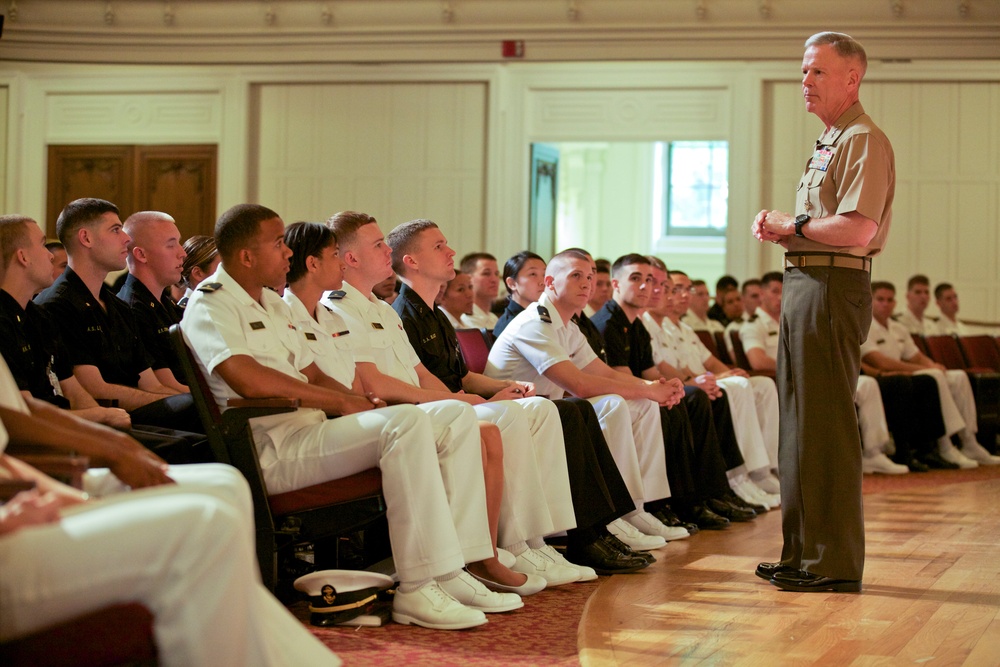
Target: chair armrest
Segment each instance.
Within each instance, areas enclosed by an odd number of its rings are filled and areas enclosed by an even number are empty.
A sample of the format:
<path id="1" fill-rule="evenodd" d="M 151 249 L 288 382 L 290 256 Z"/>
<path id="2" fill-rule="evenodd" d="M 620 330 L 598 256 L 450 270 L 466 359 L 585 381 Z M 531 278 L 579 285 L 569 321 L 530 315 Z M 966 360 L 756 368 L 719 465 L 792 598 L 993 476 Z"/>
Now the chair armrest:
<path id="1" fill-rule="evenodd" d="M 0 479 L 0 504 L 8 501 L 20 492 L 30 490 L 36 487 L 36 483 L 32 480 Z"/>

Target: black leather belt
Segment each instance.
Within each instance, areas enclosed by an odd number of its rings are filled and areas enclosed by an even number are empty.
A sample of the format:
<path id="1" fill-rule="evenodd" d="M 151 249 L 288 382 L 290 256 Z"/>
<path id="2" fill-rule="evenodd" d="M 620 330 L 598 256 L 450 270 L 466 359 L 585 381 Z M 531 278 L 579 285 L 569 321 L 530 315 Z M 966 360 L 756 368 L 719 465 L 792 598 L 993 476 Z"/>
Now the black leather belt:
<path id="1" fill-rule="evenodd" d="M 851 255 L 828 253 L 806 254 L 794 254 L 790 253 L 785 255 L 785 268 L 800 268 L 814 266 L 845 268 L 870 272 L 872 260 L 868 257 L 860 257 Z"/>

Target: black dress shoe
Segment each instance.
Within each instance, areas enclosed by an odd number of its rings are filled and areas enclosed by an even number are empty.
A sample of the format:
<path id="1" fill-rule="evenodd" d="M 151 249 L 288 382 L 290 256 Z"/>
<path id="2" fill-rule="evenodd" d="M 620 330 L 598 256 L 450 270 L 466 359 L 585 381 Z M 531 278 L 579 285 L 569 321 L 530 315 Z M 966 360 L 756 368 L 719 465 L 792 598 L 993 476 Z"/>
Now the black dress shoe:
<path id="1" fill-rule="evenodd" d="M 707 530 L 720 530 L 726 528 L 730 525 L 730 521 L 726 518 L 718 515 L 704 505 L 696 505 L 687 513 L 682 517 L 686 520 L 694 522 L 700 529 Z"/>
<path id="2" fill-rule="evenodd" d="M 655 517 L 669 527 L 683 527 L 692 535 L 700 531 L 695 524 L 682 521 L 668 506 L 652 513 Z"/>
<path id="3" fill-rule="evenodd" d="M 706 501 L 707 507 L 716 514 L 735 522 L 746 522 L 756 518 L 756 513 L 752 510 L 740 508 L 720 498 L 711 498 Z"/>
<path id="4" fill-rule="evenodd" d="M 756 515 L 760 515 L 768 511 L 768 508 L 763 506 L 747 502 L 731 491 L 728 491 L 722 498 L 727 502 L 736 507 L 753 511 Z"/>
<path id="5" fill-rule="evenodd" d="M 625 556 L 614 549 L 600 537 L 592 542 L 582 547 L 571 549 L 567 549 L 566 556 L 572 563 L 593 568 L 599 574 L 607 575 L 631 573 L 648 567 L 649 563 L 642 558 Z"/>
<path id="6" fill-rule="evenodd" d="M 929 468 L 938 469 L 959 469 L 958 465 L 943 459 L 937 451 L 932 451 L 923 455 L 923 461 Z"/>
<path id="7" fill-rule="evenodd" d="M 638 558 L 644 561 L 648 564 L 652 564 L 656 562 L 655 558 L 652 554 L 642 551 L 635 551 L 616 536 L 609 533 L 600 538 L 607 546 L 626 557 L 634 558 Z"/>
<path id="8" fill-rule="evenodd" d="M 780 562 L 762 562 L 757 565 L 755 572 L 756 576 L 769 581 L 773 576 L 779 572 L 799 572 L 796 568 L 785 565 L 779 561 Z"/>
<path id="9" fill-rule="evenodd" d="M 929 472 L 929 467 L 918 459 L 917 458 L 913 458 L 906 462 L 905 464 L 911 472 L 916 472 L 920 473 L 925 472 Z"/>
<path id="10" fill-rule="evenodd" d="M 772 584 L 783 590 L 799 592 L 861 592 L 861 580 L 836 579 L 814 574 L 801 570 L 779 571 L 769 580 Z"/>

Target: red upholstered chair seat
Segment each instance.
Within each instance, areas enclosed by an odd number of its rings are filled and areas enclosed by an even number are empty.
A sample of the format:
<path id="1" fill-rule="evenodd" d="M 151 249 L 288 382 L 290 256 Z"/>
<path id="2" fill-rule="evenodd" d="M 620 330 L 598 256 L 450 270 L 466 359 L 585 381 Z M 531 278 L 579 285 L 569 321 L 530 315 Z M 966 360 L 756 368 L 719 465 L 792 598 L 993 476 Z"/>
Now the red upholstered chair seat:
<path id="1" fill-rule="evenodd" d="M 365 497 L 378 496 L 381 492 L 381 472 L 377 469 L 370 469 L 347 477 L 310 486 L 280 494 L 268 496 L 268 504 L 273 514 L 277 516 L 346 502 Z"/>

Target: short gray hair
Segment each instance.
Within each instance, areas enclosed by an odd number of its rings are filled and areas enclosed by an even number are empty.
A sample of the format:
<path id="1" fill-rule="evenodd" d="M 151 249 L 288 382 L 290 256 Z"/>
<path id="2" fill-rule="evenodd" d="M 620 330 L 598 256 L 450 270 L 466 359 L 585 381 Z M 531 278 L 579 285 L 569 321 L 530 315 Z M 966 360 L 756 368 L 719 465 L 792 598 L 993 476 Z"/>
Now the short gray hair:
<path id="1" fill-rule="evenodd" d="M 847 34 L 835 32 L 820 32 L 807 39 L 804 45 L 806 49 L 816 46 L 831 45 L 841 57 L 854 60 L 860 64 L 862 78 L 867 70 L 867 56 L 864 47 L 857 41 Z"/>

